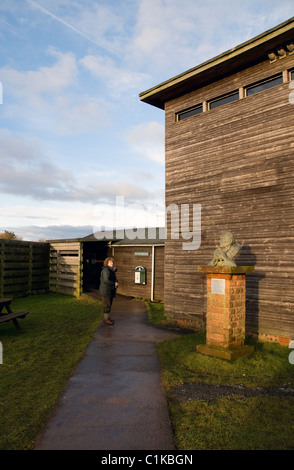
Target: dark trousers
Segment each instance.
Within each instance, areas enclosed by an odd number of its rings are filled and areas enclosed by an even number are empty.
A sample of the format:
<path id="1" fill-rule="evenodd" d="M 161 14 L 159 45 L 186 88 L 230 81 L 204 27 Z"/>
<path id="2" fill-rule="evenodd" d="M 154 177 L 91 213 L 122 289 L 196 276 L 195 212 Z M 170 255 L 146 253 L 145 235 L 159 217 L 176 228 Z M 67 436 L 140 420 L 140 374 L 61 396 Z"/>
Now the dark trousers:
<path id="1" fill-rule="evenodd" d="M 109 315 L 111 310 L 113 299 L 113 297 L 102 297 L 103 308 L 104 318 L 109 318 Z"/>

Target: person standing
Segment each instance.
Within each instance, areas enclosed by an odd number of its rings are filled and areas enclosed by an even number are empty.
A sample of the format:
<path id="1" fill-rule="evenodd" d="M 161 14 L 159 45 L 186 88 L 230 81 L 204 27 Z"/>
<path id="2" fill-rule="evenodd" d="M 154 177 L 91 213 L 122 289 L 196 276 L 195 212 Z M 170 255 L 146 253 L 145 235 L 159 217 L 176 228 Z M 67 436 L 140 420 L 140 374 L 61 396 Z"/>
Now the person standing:
<path id="1" fill-rule="evenodd" d="M 102 298 L 104 319 L 104 323 L 108 325 L 113 325 L 114 321 L 110 318 L 110 314 L 113 300 L 116 294 L 116 289 L 119 284 L 117 280 L 115 272 L 116 272 L 116 268 L 114 268 L 114 262 L 113 258 L 109 257 L 104 260 L 104 266 L 102 267 L 100 279 L 100 286 L 99 291 Z"/>

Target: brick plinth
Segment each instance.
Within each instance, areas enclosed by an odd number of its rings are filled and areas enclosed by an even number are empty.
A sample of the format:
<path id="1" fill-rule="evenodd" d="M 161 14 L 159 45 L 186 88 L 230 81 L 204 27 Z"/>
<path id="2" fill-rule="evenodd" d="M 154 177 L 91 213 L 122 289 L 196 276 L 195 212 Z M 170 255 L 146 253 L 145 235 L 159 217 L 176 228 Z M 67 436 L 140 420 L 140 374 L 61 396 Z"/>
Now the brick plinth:
<path id="1" fill-rule="evenodd" d="M 254 268 L 249 266 L 241 267 L 227 267 L 201 266 L 198 270 L 202 272 L 206 272 L 207 280 L 207 304 L 206 327 L 206 347 L 219 348 L 226 350 L 234 350 L 238 348 L 244 349 L 245 335 L 245 324 L 246 286 L 246 272 L 252 272 Z"/>
<path id="2" fill-rule="evenodd" d="M 207 273 L 207 314 L 206 319 L 207 323 L 206 330 L 206 339 L 207 345 L 218 346 L 225 348 L 239 347 L 244 345 L 245 337 L 245 312 L 246 290 L 246 279 L 245 274 L 211 274 Z M 224 293 L 213 293 L 211 286 L 214 279 L 220 279 L 224 280 Z"/>

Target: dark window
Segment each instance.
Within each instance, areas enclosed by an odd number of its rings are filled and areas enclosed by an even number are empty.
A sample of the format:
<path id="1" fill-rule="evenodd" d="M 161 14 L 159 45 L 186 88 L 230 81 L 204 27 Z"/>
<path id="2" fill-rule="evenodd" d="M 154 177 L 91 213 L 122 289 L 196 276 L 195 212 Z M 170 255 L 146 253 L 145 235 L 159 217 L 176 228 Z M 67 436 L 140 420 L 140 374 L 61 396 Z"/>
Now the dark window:
<path id="1" fill-rule="evenodd" d="M 293 80 L 294 80 L 294 70 L 290 71 L 290 79 Z"/>
<path id="2" fill-rule="evenodd" d="M 249 96 L 253 94 L 257 93 L 281 84 L 283 83 L 283 79 L 282 74 L 280 75 L 263 81 L 255 84 L 246 88 L 246 95 Z"/>
<path id="3" fill-rule="evenodd" d="M 213 99 L 215 100 L 210 101 L 209 106 L 210 109 L 213 109 L 222 105 L 235 101 L 239 99 L 239 92 L 235 92 L 228 95 L 219 98 Z"/>
<path id="4" fill-rule="evenodd" d="M 195 115 L 202 113 L 202 104 L 197 106 L 186 110 L 178 113 L 177 116 L 177 120 L 179 121 Z"/>

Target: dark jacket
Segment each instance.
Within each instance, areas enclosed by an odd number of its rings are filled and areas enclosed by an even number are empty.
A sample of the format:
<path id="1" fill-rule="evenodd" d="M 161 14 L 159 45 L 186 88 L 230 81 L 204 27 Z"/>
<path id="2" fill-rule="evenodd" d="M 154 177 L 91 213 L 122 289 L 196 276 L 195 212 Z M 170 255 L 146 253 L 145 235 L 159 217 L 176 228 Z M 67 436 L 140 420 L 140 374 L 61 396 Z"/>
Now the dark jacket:
<path id="1" fill-rule="evenodd" d="M 101 296 L 106 297 L 114 297 L 116 293 L 115 283 L 117 280 L 116 278 L 115 271 L 108 266 L 103 266 L 101 271 L 100 282 L 100 286 L 99 291 Z"/>

